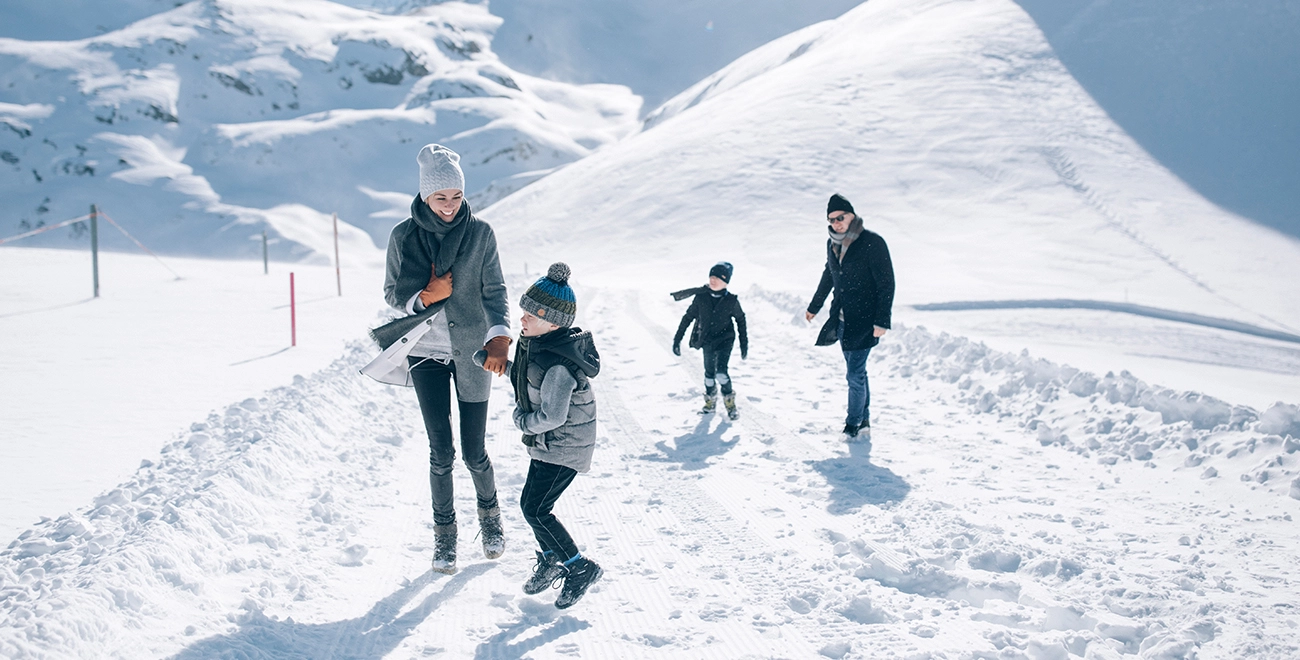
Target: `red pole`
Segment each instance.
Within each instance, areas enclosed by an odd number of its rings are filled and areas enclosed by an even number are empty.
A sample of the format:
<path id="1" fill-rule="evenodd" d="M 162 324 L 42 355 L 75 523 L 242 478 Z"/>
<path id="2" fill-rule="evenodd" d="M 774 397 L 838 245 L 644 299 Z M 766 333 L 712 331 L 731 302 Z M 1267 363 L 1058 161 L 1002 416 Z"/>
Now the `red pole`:
<path id="1" fill-rule="evenodd" d="M 338 229 L 338 218 L 337 213 L 333 213 L 333 220 L 334 245 L 336 268 L 337 295 L 341 297 L 341 272 L 339 256 Z"/>
<path id="2" fill-rule="evenodd" d="M 294 273 L 290 272 L 290 298 L 291 320 L 291 346 L 296 346 L 296 310 Z"/>

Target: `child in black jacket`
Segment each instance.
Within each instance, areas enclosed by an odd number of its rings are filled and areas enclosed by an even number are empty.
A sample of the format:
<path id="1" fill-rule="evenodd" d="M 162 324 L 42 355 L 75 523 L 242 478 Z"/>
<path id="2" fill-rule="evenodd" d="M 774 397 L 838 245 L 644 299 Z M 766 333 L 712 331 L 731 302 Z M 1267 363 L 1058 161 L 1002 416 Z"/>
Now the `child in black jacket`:
<path id="1" fill-rule="evenodd" d="M 730 263 L 720 262 L 710 269 L 708 287 L 698 287 L 672 293 L 675 300 L 681 300 L 694 295 L 692 303 L 681 320 L 674 339 L 673 350 L 675 355 L 681 356 L 680 344 L 689 325 L 694 322 L 689 348 L 703 349 L 705 390 L 705 402 L 700 414 L 710 414 L 715 411 L 717 390 L 720 385 L 729 419 L 738 419 L 732 382 L 728 373 L 728 361 L 738 332 L 742 360 L 747 358 L 748 342 L 745 315 L 737 297 L 726 290 L 734 269 Z"/>

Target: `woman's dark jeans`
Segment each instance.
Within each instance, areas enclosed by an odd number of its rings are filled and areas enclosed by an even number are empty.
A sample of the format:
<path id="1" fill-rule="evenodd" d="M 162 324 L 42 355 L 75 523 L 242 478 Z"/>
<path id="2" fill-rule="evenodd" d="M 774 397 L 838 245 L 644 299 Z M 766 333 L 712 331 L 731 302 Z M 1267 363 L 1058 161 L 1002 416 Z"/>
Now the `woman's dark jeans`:
<path id="1" fill-rule="evenodd" d="M 433 359 L 410 357 L 411 379 L 417 396 L 430 444 L 430 479 L 434 525 L 447 525 L 456 523 L 452 470 L 456 455 L 450 417 L 451 384 L 454 379 L 455 362 L 444 364 Z M 479 508 L 493 508 L 498 506 L 493 467 L 485 449 L 485 436 L 488 405 L 487 401 L 472 403 L 458 400 L 461 446 L 464 462 L 469 470 L 476 490 L 477 504 Z"/>

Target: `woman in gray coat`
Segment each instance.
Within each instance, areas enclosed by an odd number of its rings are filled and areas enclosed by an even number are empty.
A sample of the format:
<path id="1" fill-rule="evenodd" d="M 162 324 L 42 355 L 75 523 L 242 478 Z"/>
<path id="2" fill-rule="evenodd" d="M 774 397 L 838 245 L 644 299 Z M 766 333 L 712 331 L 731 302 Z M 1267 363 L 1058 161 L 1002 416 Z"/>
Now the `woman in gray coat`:
<path id="1" fill-rule="evenodd" d="M 430 477 L 435 537 L 433 570 L 449 574 L 456 573 L 457 526 L 453 498 L 452 469 L 455 457 L 451 423 L 451 386 L 454 382 L 459 413 L 461 453 L 475 485 L 479 523 L 486 558 L 495 559 L 504 552 L 504 539 L 492 465 L 484 446 L 491 373 L 504 375 L 510 345 L 507 297 L 492 227 L 474 217 L 463 196 L 464 178 L 456 152 L 432 143 L 423 147 L 417 158 L 420 168 L 420 195 L 412 202 L 411 217 L 397 225 L 390 234 L 384 292 L 387 303 L 408 314 L 372 332 L 386 350 L 365 372 L 386 372 L 389 383 L 405 379 L 416 391 L 430 443 Z M 488 354 L 481 369 L 471 357 L 481 348 Z M 401 375 L 394 381 L 392 371 Z"/>

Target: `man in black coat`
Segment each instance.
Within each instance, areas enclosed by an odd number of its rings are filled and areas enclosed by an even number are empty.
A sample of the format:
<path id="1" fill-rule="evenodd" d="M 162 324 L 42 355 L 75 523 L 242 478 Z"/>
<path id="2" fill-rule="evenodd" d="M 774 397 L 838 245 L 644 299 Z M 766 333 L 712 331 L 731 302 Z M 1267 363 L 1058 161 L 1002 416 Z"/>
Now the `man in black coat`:
<path id="1" fill-rule="evenodd" d="M 866 364 L 870 349 L 876 345 L 890 327 L 895 281 L 888 248 L 883 238 L 863 228 L 862 219 L 856 215 L 850 201 L 835 193 L 828 202 L 827 215 L 830 236 L 827 243 L 827 262 L 817 290 L 805 314 L 810 322 L 822 306 L 828 294 L 834 291 L 828 320 L 820 331 L 816 344 L 822 346 L 840 343 L 847 366 L 848 404 L 844 433 L 847 437 L 857 437 L 861 432 L 870 438 L 869 391 Z"/>

